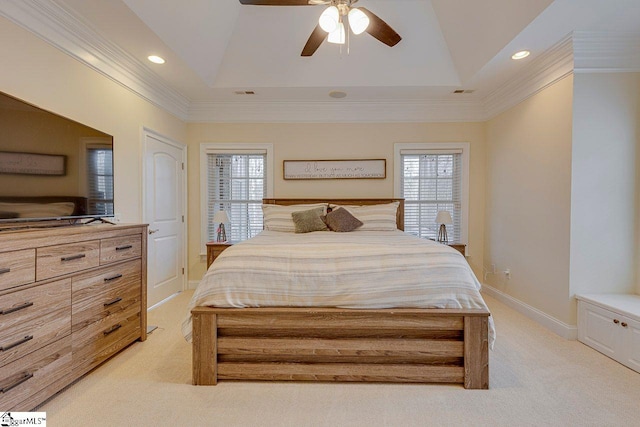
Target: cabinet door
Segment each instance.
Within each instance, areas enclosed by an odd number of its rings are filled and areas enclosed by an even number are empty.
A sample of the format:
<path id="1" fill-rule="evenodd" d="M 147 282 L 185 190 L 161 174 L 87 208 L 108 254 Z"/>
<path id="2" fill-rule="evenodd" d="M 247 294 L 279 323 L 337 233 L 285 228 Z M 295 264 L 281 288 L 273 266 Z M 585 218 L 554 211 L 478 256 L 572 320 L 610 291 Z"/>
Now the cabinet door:
<path id="1" fill-rule="evenodd" d="M 580 323 L 579 326 L 579 340 L 611 358 L 618 360 L 620 357 L 617 350 L 619 347 L 619 339 L 622 329 L 619 324 L 621 316 L 617 316 L 612 312 L 585 302 L 580 301 L 579 308 Z"/>
<path id="2" fill-rule="evenodd" d="M 623 318 L 622 321 L 628 326 L 620 328 L 624 330 L 621 354 L 622 359 L 621 362 L 638 372 L 640 372 L 640 322 L 631 319 Z"/>

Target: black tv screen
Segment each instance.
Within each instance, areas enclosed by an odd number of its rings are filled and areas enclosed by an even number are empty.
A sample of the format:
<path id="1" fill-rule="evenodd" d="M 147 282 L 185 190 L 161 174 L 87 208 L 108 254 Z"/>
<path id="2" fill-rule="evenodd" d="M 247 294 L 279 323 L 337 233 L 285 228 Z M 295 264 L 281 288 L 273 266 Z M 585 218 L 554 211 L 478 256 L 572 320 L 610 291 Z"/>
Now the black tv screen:
<path id="1" fill-rule="evenodd" d="M 113 136 L 39 108 L 4 93 L 0 92 L 0 222 L 109 217 L 114 215 L 113 142 Z"/>

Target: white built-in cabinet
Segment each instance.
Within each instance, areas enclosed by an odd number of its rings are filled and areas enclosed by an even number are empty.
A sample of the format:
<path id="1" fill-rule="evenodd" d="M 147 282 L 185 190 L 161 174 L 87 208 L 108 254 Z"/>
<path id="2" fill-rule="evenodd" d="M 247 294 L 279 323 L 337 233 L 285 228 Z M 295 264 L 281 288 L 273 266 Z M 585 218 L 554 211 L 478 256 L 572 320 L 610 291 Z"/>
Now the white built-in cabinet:
<path id="1" fill-rule="evenodd" d="M 583 343 L 640 373 L 640 295 L 622 294 L 589 294 L 587 295 L 577 295 L 578 305 L 578 339 Z"/>

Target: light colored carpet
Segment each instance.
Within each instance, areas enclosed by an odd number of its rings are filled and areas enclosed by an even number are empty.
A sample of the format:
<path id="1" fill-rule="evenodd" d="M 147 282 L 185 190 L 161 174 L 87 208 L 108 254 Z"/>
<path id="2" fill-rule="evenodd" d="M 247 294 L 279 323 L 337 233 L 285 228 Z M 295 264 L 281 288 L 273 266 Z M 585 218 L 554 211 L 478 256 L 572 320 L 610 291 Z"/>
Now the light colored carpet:
<path id="1" fill-rule="evenodd" d="M 198 387 L 190 385 L 191 354 L 190 345 L 181 337 L 180 328 L 191 292 L 185 292 L 149 313 L 149 323 L 160 327 L 143 343 L 136 343 L 43 405 L 39 410 L 46 411 L 49 426 L 345 426 L 621 426 L 640 425 L 640 375 L 576 341 L 566 341 L 493 299 L 486 298 L 495 319 L 497 334 L 495 349 L 490 352 L 490 391 L 466 390 L 460 386 L 391 384 L 227 382 L 214 387 Z"/>

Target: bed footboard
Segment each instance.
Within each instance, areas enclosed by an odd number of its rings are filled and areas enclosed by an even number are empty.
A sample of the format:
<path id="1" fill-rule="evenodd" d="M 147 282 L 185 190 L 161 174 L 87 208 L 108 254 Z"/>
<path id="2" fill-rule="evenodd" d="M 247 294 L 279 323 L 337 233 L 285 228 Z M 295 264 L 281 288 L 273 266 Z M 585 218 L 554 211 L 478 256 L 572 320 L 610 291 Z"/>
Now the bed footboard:
<path id="1" fill-rule="evenodd" d="M 484 310 L 418 309 L 359 310 L 331 308 L 258 308 L 228 309 L 197 307 L 192 310 L 193 320 L 193 383 L 197 385 L 216 385 L 218 380 L 368 381 L 378 382 L 427 383 L 459 383 L 470 389 L 487 389 L 489 384 L 488 357 L 488 312 Z"/>

